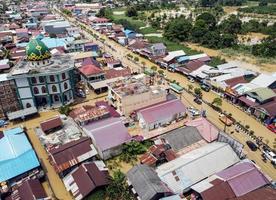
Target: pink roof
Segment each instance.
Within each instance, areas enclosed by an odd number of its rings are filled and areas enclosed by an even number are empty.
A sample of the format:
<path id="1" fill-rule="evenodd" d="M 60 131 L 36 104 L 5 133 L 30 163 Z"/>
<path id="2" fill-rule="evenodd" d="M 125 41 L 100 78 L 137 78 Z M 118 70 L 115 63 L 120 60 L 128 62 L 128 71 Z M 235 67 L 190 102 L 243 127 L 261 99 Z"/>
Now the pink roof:
<path id="1" fill-rule="evenodd" d="M 28 33 L 28 29 L 27 29 L 21 28 L 23 29 L 16 29 L 16 33 Z"/>
<path id="2" fill-rule="evenodd" d="M 182 102 L 178 99 L 174 99 L 174 100 L 167 101 L 141 110 L 137 112 L 141 114 L 146 122 L 147 123 L 151 123 L 155 122 L 159 120 L 167 119 L 167 118 L 172 116 L 178 113 L 185 112 L 186 110 L 186 108 Z"/>
<path id="3" fill-rule="evenodd" d="M 103 70 L 102 70 L 94 65 L 92 64 L 88 64 L 90 65 L 85 65 L 79 68 L 79 71 L 83 74 L 87 76 L 98 74 L 103 73 Z"/>
<path id="4" fill-rule="evenodd" d="M 217 175 L 227 181 L 230 186 L 237 197 L 241 196 L 266 185 L 269 184 L 269 180 L 265 177 L 263 173 L 259 171 L 253 163 L 249 162 L 243 162 L 236 165 L 222 171 L 216 174 Z"/>
<path id="5" fill-rule="evenodd" d="M 96 122 L 87 124 L 88 125 L 83 126 L 83 128 L 87 130 L 89 136 L 93 138 L 95 141 L 95 145 L 103 151 L 108 150 L 108 149 L 122 145 L 122 144 L 131 140 L 131 136 L 129 134 L 127 129 L 122 122 L 120 118 L 116 118 L 110 117 L 112 118 L 103 119 Z"/>
<path id="6" fill-rule="evenodd" d="M 211 142 L 217 139 L 218 137 L 219 130 L 212 124 L 206 119 L 204 118 L 198 118 L 191 121 L 186 122 L 185 126 L 191 126 L 196 127 L 201 135 L 207 142 Z"/>
<path id="7" fill-rule="evenodd" d="M 105 71 L 105 75 L 106 79 L 109 79 L 119 77 L 123 77 L 130 76 L 131 74 L 131 70 L 129 68 L 125 68 L 121 70 L 112 69 L 108 69 L 110 70 Z"/>

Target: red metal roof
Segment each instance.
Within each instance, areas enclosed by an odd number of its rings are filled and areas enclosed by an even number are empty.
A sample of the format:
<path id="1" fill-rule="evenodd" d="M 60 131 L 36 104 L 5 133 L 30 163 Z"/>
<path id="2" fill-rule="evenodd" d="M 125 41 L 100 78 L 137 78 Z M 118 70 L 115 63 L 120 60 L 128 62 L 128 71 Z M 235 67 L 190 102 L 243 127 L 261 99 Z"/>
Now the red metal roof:
<path id="1" fill-rule="evenodd" d="M 43 132 L 47 132 L 52 129 L 62 126 L 62 122 L 60 118 L 61 117 L 54 117 L 56 118 L 52 118 L 45 121 L 41 123 L 40 124 L 41 128 Z"/>
<path id="2" fill-rule="evenodd" d="M 49 150 L 50 158 L 52 161 L 51 163 L 54 167 L 58 174 L 59 173 L 81 162 L 83 161 L 78 159 L 78 158 L 83 155 L 93 150 L 91 146 L 92 144 L 90 137 L 84 137 L 80 139 L 75 141 L 73 141 L 68 143 Z"/>
<path id="3" fill-rule="evenodd" d="M 88 64 L 90 65 L 85 65 L 79 68 L 79 71 L 86 76 L 94 75 L 103 73 L 103 70 L 99 68 L 92 64 Z"/>
<path id="4" fill-rule="evenodd" d="M 129 68 L 125 68 L 121 70 L 112 69 L 105 71 L 105 75 L 106 79 L 116 78 L 119 77 L 123 77 L 130 76 L 131 74 L 131 70 Z"/>
<path id="5" fill-rule="evenodd" d="M 276 194 L 276 190 L 268 187 L 264 187 L 266 188 L 261 188 L 246 194 L 242 196 L 237 198 L 233 198 L 232 200 L 275 200 Z"/>
<path id="6" fill-rule="evenodd" d="M 231 86 L 231 88 L 240 83 L 248 83 L 248 81 L 243 77 L 245 76 L 239 76 L 241 77 L 236 77 L 231 79 L 225 80 L 225 82 L 230 88 Z"/>

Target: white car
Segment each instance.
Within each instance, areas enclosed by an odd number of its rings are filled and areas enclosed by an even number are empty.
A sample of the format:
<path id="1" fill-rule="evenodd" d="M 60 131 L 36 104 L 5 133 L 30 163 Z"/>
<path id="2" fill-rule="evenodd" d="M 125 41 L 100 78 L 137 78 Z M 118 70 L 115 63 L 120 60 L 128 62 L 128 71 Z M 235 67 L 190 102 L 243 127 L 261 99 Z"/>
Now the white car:
<path id="1" fill-rule="evenodd" d="M 276 154 L 274 152 L 270 151 L 263 151 L 265 157 L 269 160 L 274 164 L 276 164 Z"/>
<path id="2" fill-rule="evenodd" d="M 199 116 L 201 113 L 199 110 L 193 107 L 189 107 L 187 108 L 188 112 L 189 112 L 194 116 Z"/>

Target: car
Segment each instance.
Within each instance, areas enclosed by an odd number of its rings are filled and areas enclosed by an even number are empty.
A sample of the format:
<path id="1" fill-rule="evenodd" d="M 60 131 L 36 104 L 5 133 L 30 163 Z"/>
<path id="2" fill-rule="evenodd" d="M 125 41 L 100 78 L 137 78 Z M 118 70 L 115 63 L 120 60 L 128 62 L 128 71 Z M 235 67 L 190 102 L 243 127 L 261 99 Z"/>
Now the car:
<path id="1" fill-rule="evenodd" d="M 0 127 L 2 127 L 8 125 L 8 121 L 2 120 L 0 120 Z"/>
<path id="2" fill-rule="evenodd" d="M 257 151 L 258 147 L 257 146 L 254 142 L 250 141 L 246 141 L 247 146 L 253 151 Z"/>
<path id="3" fill-rule="evenodd" d="M 211 87 L 205 84 L 201 84 L 200 86 L 203 91 L 208 92 L 209 92 L 211 88 L 209 88 Z"/>
<path id="4" fill-rule="evenodd" d="M 267 125 L 267 128 L 274 133 L 276 133 L 276 126 L 273 122 L 272 124 Z"/>
<path id="5" fill-rule="evenodd" d="M 273 152 L 269 150 L 264 150 L 263 153 L 264 157 L 271 161 L 272 164 L 276 163 L 276 154 Z"/>
<path id="6" fill-rule="evenodd" d="M 187 108 L 188 112 L 189 112 L 193 115 L 191 116 L 199 116 L 201 114 L 199 110 L 193 107 L 189 107 Z"/>
<path id="7" fill-rule="evenodd" d="M 200 98 L 195 98 L 193 101 L 199 105 L 203 104 L 202 103 L 202 100 L 198 99 Z"/>
<path id="8" fill-rule="evenodd" d="M 80 89 L 78 90 L 77 90 L 76 94 L 77 96 L 82 98 L 86 98 L 86 95 L 84 91 Z"/>
<path id="9" fill-rule="evenodd" d="M 195 82 L 193 78 L 192 77 L 188 77 L 188 81 L 192 83 L 194 83 Z"/>

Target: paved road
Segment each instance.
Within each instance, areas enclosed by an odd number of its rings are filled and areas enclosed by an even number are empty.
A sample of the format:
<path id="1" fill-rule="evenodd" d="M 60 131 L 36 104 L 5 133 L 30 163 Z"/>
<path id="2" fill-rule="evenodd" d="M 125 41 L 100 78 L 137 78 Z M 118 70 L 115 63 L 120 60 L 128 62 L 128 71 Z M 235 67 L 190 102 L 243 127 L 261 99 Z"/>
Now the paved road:
<path id="1" fill-rule="evenodd" d="M 133 53 L 126 48 L 118 44 L 114 41 L 109 39 L 105 36 L 100 34 L 91 28 L 87 26 L 85 27 L 95 34 L 104 39 L 104 41 L 96 40 L 87 32 L 83 31 L 84 35 L 95 42 L 104 49 L 104 50 L 122 61 L 123 65 L 128 66 L 134 71 L 140 72 L 142 65 L 133 62 L 127 59 L 126 55 L 131 54 L 135 57 L 139 57 L 139 63 L 144 62 L 146 67 L 157 66 L 148 60 L 141 57 Z M 269 145 L 272 146 L 272 142 L 276 140 L 276 135 L 271 132 L 253 118 L 248 115 L 239 109 L 235 106 L 223 100 L 222 110 L 232 114 L 235 119 L 239 119 L 245 125 L 249 125 L 250 129 L 254 131 L 256 136 L 260 136 L 264 137 L 264 141 L 267 140 L 269 141 Z M 255 161 L 261 168 L 261 169 L 273 179 L 276 180 L 276 170 L 269 162 L 265 163 L 262 161 L 261 152 L 258 150 L 257 152 L 253 152 L 246 146 L 245 142 L 251 139 L 246 134 L 240 133 L 235 132 L 232 136 L 240 142 L 245 145 L 245 149 L 248 153 L 248 158 Z M 187 105 L 191 105 L 199 109 L 205 109 L 207 112 L 207 118 L 218 127 L 223 130 L 224 124 L 221 123 L 218 118 L 218 113 L 216 112 L 208 106 L 204 104 L 200 106 L 194 103 L 192 95 L 184 93 L 181 98 L 183 102 Z M 165 73 L 168 78 L 172 80 L 175 80 L 180 83 L 180 85 L 187 88 L 187 85 L 192 83 L 190 83 L 185 76 L 179 74 L 166 71 Z M 203 92 L 203 99 L 210 102 L 216 97 L 218 97 L 218 95 L 212 92 Z M 231 128 L 227 128 L 227 132 L 229 133 L 235 129 L 230 127 Z M 198 83 L 193 83 L 194 87 L 198 87 Z M 79 25 L 74 20 L 73 22 L 74 24 Z"/>

